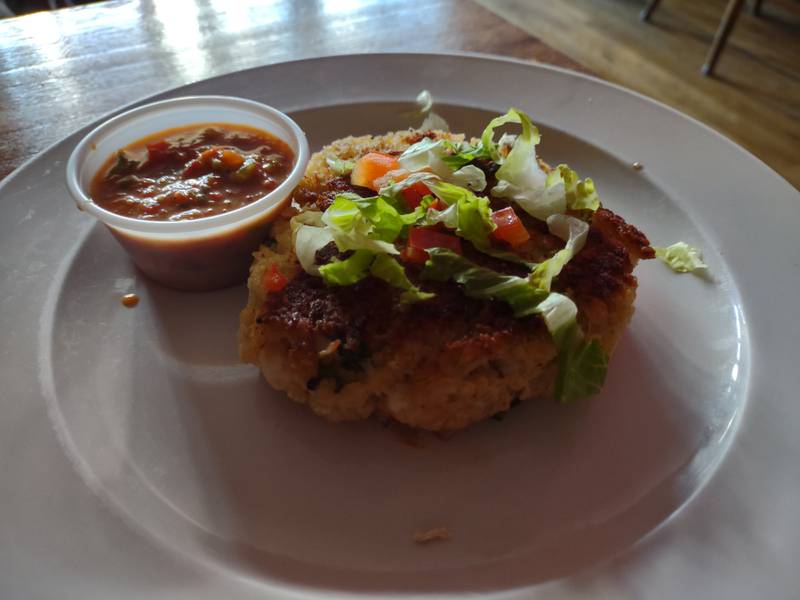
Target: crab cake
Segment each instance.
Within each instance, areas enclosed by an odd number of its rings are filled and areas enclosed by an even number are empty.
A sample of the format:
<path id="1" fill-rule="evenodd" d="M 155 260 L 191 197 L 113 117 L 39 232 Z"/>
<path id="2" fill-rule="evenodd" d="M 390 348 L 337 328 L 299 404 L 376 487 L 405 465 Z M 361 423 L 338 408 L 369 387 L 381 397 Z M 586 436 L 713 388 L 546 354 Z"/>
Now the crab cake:
<path id="1" fill-rule="evenodd" d="M 248 284 L 249 298 L 240 320 L 239 345 L 242 360 L 258 365 L 269 384 L 331 421 L 357 420 L 375 415 L 434 432 L 457 430 L 506 410 L 517 401 L 554 396 L 564 401 L 596 392 L 602 384 L 607 360 L 632 314 L 637 283 L 632 271 L 640 259 L 653 256 L 646 236 L 598 203 L 590 180 L 577 181 L 574 172 L 562 165 L 553 170 L 532 157 L 533 167 L 548 179 L 542 190 L 520 195 L 515 174 L 502 167 L 516 160 L 512 154 L 532 138 L 525 113 L 510 110 L 523 126 L 523 133 L 504 147 L 484 135 L 483 143 L 439 131 L 408 131 L 338 140 L 314 155 L 290 209 L 273 225 L 272 238 L 255 253 Z M 541 218 L 542 197 L 555 198 L 563 190 L 563 211 Z M 310 249 L 304 238 L 315 239 Z"/>

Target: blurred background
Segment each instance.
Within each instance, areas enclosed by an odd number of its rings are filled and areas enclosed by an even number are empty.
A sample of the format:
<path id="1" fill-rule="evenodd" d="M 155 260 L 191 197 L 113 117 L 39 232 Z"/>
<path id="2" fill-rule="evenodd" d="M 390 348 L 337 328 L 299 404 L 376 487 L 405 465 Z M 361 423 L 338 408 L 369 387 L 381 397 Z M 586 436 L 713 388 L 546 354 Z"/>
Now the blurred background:
<path id="1" fill-rule="evenodd" d="M 139 98 L 200 79 L 258 65 L 327 54 L 386 51 L 476 51 L 539 61 L 581 71 L 640 92 L 689 114 L 744 146 L 792 183 L 800 188 L 800 0 L 429 0 L 422 2 L 389 0 L 0 0 L 0 178 L 44 147 L 103 114 Z"/>
<path id="2" fill-rule="evenodd" d="M 792 0 L 563 0 L 556 2 L 529 0 L 479 0 L 481 4 L 510 20 L 585 66 L 596 75 L 661 101 L 698 119 L 744 146 L 795 185 L 800 188 L 800 2 Z M 711 54 L 717 37 L 716 54 Z"/>

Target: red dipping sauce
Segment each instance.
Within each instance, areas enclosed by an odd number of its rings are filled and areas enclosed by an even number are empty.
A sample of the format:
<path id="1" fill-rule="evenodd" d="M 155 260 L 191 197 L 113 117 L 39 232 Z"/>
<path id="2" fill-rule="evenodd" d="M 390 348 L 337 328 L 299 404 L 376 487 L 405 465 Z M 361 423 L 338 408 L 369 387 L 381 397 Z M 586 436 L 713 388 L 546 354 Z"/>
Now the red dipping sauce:
<path id="1" fill-rule="evenodd" d="M 93 129 L 75 146 L 66 168 L 67 189 L 78 208 L 100 221 L 124 248 L 139 270 L 151 279 L 175 289 L 191 291 L 213 290 L 245 282 L 253 253 L 268 236 L 272 221 L 290 201 L 294 187 L 303 179 L 310 155 L 305 133 L 289 116 L 274 108 L 252 100 L 226 96 L 191 96 L 160 100 L 125 111 Z"/>
<path id="2" fill-rule="evenodd" d="M 120 215 L 144 220 L 173 221 L 196 219 L 220 214 L 238 209 L 259 199 L 273 190 L 289 176 L 294 164 L 294 154 L 286 143 L 266 132 L 245 126 L 220 123 L 208 123 L 166 130 L 137 141 L 122 149 L 108 159 L 92 180 L 89 194 L 95 203 L 105 209 Z"/>

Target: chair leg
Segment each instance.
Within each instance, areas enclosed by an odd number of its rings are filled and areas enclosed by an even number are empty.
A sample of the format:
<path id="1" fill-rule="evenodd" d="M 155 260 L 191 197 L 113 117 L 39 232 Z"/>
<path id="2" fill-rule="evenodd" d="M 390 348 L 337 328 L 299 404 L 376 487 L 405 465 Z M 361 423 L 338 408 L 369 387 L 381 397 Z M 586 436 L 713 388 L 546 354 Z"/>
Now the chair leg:
<path id="1" fill-rule="evenodd" d="M 712 74 L 713 71 L 730 33 L 740 13 L 743 6 L 744 0 L 729 0 L 727 5 L 721 22 L 717 30 L 711 47 L 707 55 L 706 60 L 701 69 L 701 73 L 706 76 Z"/>
<path id="2" fill-rule="evenodd" d="M 4 0 L 0 0 L 0 18 L 14 17 L 15 13 L 10 9 Z"/>
<path id="3" fill-rule="evenodd" d="M 658 6 L 661 0 L 648 0 L 646 5 L 641 11 L 639 17 L 641 22 L 648 22 L 652 14 Z"/>
<path id="4" fill-rule="evenodd" d="M 751 8 L 751 14 L 757 17 L 761 15 L 761 12 L 762 0 L 753 0 L 753 2 L 750 8 Z"/>

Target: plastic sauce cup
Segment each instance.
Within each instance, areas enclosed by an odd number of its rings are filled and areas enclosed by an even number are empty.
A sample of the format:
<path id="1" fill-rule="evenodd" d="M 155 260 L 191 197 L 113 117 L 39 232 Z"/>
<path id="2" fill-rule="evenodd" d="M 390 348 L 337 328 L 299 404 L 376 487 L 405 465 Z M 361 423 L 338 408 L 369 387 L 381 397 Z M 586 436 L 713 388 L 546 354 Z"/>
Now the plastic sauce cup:
<path id="1" fill-rule="evenodd" d="M 132 109 L 113 118 L 94 129 L 74 148 L 67 165 L 67 187 L 79 209 L 92 215 L 105 225 L 128 253 L 139 269 L 153 280 L 175 289 L 196 291 L 217 289 L 240 283 L 246 279 L 253 252 L 266 237 L 271 222 L 280 211 L 304 175 L 309 158 L 308 144 L 304 133 L 292 119 L 276 109 L 251 100 L 221 96 L 194 96 L 160 101 Z M 186 221 L 148 221 L 120 215 L 96 205 L 89 194 L 92 179 L 110 156 L 129 145 L 151 135 L 173 128 L 208 123 L 222 123 L 247 126 L 262 130 L 284 141 L 295 154 L 293 167 L 287 178 L 276 188 L 250 204 L 226 213 Z"/>

